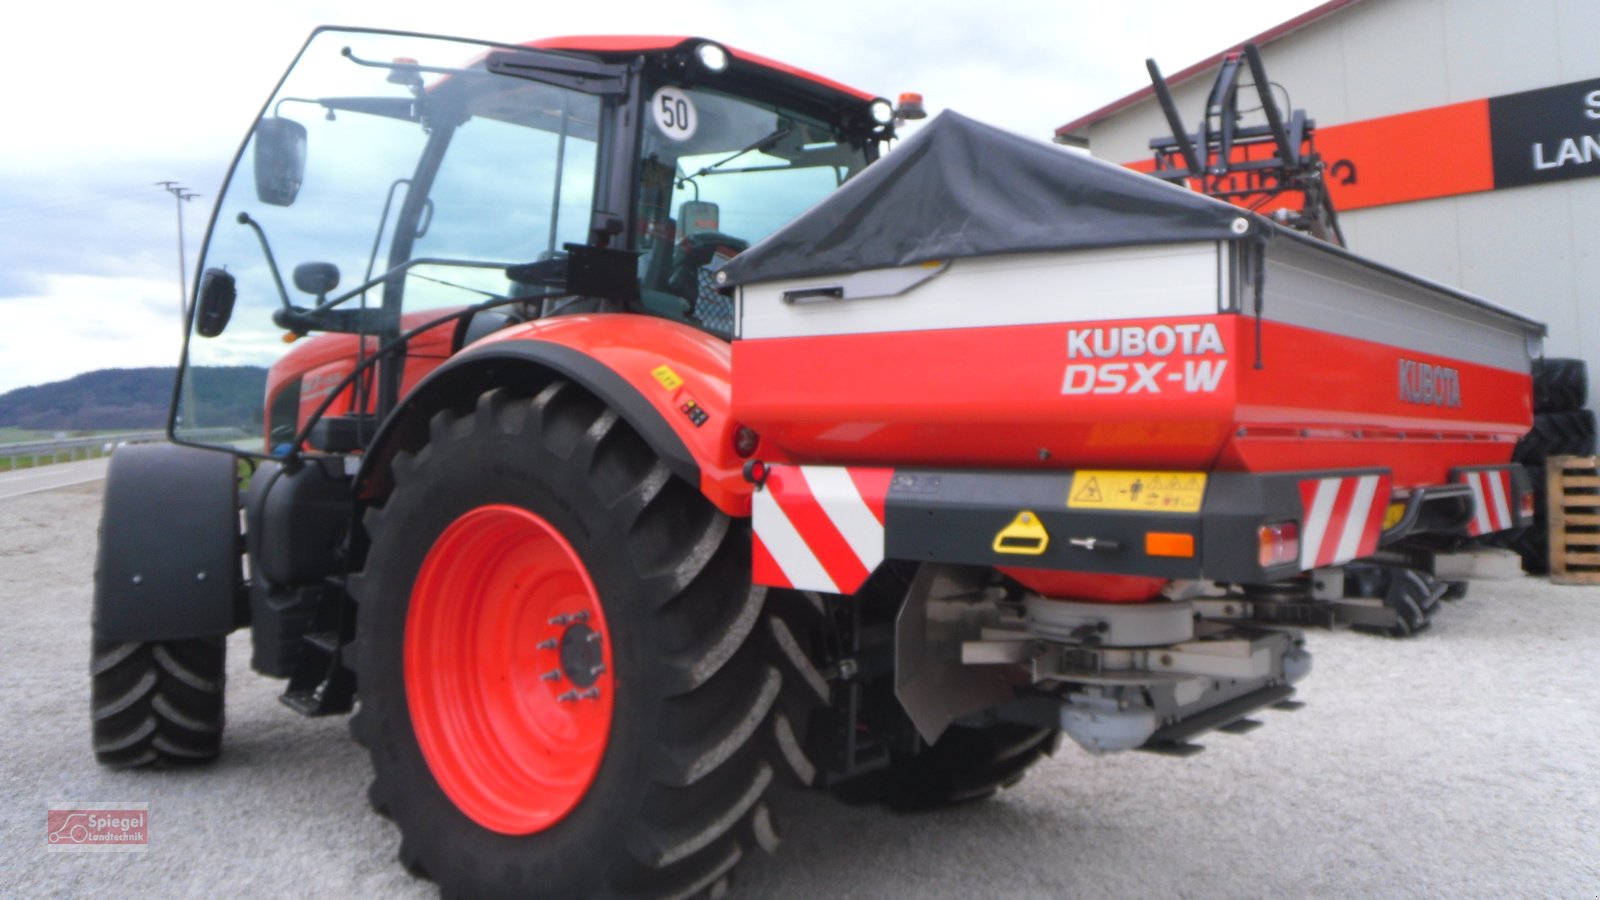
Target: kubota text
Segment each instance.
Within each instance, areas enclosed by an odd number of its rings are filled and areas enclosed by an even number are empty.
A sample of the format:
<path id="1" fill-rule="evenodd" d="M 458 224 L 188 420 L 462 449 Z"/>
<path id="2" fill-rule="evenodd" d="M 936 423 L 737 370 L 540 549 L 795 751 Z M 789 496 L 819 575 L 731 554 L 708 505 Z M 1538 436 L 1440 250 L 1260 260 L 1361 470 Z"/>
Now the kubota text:
<path id="1" fill-rule="evenodd" d="M 1215 391 L 1228 364 L 1226 359 L 1182 360 L 1181 370 L 1174 366 L 1168 371 L 1168 360 L 1089 363 L 1068 363 L 1062 383 L 1062 394 L 1162 393 L 1165 387 L 1192 393 Z M 1225 354 L 1226 349 L 1216 324 L 1207 322 L 1170 325 L 1107 327 L 1072 329 L 1067 333 L 1067 354 L 1069 359 L 1081 359 L 1183 355 Z"/>

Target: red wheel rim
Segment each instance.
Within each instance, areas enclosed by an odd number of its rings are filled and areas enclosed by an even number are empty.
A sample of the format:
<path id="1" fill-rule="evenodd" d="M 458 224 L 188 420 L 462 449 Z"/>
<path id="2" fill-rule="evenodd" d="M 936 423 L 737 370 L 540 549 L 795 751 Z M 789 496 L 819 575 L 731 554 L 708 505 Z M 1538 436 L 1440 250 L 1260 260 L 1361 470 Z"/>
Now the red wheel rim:
<path id="1" fill-rule="evenodd" d="M 526 509 L 489 504 L 463 514 L 440 535 L 424 559 L 412 593 L 405 630 L 404 667 L 408 708 L 423 756 L 438 783 L 455 806 L 482 827 L 504 834 L 530 834 L 557 824 L 583 799 L 599 768 L 610 732 L 615 684 L 610 637 L 595 588 L 582 561 L 556 528 Z"/>

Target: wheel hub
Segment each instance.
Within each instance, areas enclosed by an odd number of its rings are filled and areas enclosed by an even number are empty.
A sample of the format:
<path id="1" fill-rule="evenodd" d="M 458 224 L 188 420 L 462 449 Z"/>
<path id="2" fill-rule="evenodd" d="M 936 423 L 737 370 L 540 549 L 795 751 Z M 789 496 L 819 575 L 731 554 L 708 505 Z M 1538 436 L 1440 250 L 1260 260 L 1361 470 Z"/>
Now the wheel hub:
<path id="1" fill-rule="evenodd" d="M 595 777 L 607 746 L 612 718 L 614 687 L 607 627 L 598 594 L 580 556 L 553 525 L 525 508 L 490 504 L 468 511 L 444 529 L 425 557 L 413 588 L 405 632 L 405 674 L 407 703 L 419 747 L 439 786 L 460 811 L 484 827 L 503 834 L 531 834 L 558 824 L 582 801 Z"/>
<path id="2" fill-rule="evenodd" d="M 560 639 L 559 646 L 561 670 L 567 680 L 581 688 L 591 687 L 605 671 L 603 655 L 603 639 L 600 634 L 581 622 L 568 627 Z"/>

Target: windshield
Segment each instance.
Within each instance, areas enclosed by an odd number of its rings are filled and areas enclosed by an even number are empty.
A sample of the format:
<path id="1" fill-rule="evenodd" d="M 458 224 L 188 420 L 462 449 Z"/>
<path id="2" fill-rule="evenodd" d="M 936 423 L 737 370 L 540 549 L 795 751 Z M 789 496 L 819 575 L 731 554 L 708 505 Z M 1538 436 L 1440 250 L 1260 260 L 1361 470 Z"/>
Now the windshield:
<path id="1" fill-rule="evenodd" d="M 640 172 L 641 278 L 645 303 L 661 314 L 683 316 L 716 333 L 731 336 L 733 326 L 732 301 L 713 290 L 715 271 L 734 255 L 768 235 L 823 198 L 869 162 L 865 140 L 849 138 L 823 122 L 777 107 L 702 88 L 688 89 L 666 83 L 648 94 Z"/>
<path id="2" fill-rule="evenodd" d="M 366 353 L 438 311 L 500 297 L 543 293 L 508 281 L 504 268 L 558 256 L 562 244 L 585 240 L 596 186 L 600 108 L 597 97 L 530 80 L 490 74 L 481 62 L 495 48 L 460 41 L 360 32 L 322 32 L 314 36 L 270 103 L 239 158 L 218 208 L 201 269 L 223 269 L 235 279 L 237 298 L 223 333 L 206 338 L 200 318 L 190 343 L 175 434 L 182 439 L 278 453 Z M 404 390 L 449 353 L 450 325 L 426 333 L 409 344 Z M 374 409 L 371 374 L 341 390 L 328 410 L 331 416 L 359 414 Z"/>

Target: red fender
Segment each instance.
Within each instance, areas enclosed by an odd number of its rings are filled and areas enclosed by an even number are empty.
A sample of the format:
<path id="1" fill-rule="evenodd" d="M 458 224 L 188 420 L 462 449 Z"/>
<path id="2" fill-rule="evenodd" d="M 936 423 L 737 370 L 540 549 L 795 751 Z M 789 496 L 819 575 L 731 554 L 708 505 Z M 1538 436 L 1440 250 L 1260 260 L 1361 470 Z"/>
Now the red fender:
<path id="1" fill-rule="evenodd" d="M 567 372 L 618 408 L 619 414 L 661 450 L 649 431 L 657 427 L 643 419 L 648 409 L 671 429 L 698 467 L 699 489 L 714 505 L 731 516 L 750 516 L 752 486 L 741 476 L 744 460 L 734 450 L 734 435 L 739 426 L 730 416 L 732 354 L 728 342 L 687 325 L 666 319 L 627 314 L 596 314 L 554 317 L 508 327 L 477 342 L 440 370 L 466 365 L 485 356 L 528 356 L 536 359 L 588 360 L 630 386 L 639 398 L 628 397 L 626 391 L 615 392 L 579 371 Z M 600 371 L 581 364 L 575 367 L 599 375 Z"/>

